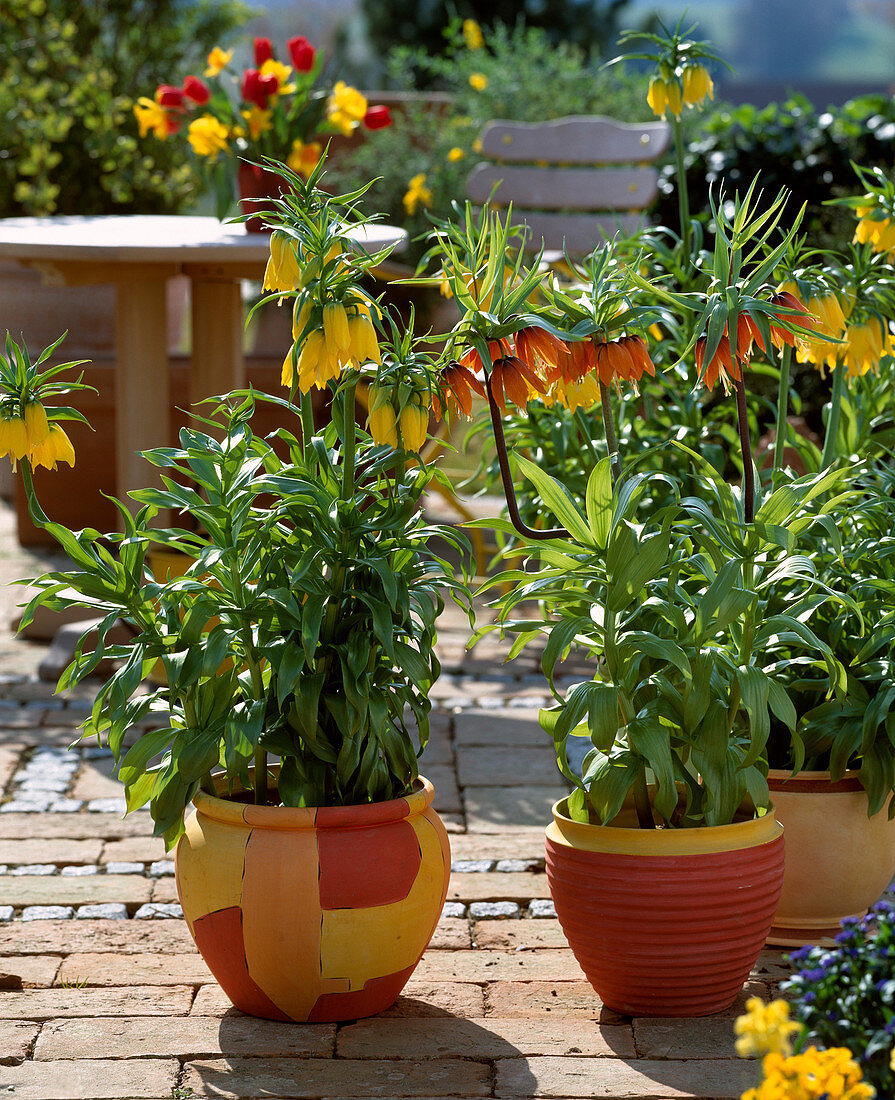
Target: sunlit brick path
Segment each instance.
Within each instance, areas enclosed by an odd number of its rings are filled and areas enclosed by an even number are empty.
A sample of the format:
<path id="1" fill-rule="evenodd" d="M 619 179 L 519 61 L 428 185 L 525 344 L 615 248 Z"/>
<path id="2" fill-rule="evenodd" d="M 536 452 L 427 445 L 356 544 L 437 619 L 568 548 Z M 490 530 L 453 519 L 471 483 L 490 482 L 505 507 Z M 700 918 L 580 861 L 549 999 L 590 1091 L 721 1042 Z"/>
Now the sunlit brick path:
<path id="1" fill-rule="evenodd" d="M 534 656 L 504 666 L 501 643 L 487 640 L 467 655 L 468 626 L 453 608 L 443 618 L 440 649 L 445 671 L 436 688 L 433 733 L 421 767 L 438 789 L 437 804 L 451 833 L 454 868 L 447 905 L 433 942 L 396 1006 L 382 1016 L 353 1024 L 298 1026 L 251 1019 L 230 1008 L 190 941 L 180 914 L 170 862 L 143 812 L 121 820 L 120 791 L 107 754 L 95 744 L 65 752 L 90 696 L 58 699 L 34 671 L 46 648 L 3 637 L 0 716 L 0 1094 L 19 1100 L 169 1100 L 173 1097 L 387 1098 L 482 1097 L 734 1098 L 752 1082 L 751 1068 L 734 1056 L 732 1021 L 747 994 L 769 995 L 785 972 L 778 953 L 765 953 L 740 1002 L 725 1016 L 692 1020 L 628 1019 L 604 1008 L 581 974 L 554 918 L 544 871 L 543 829 L 551 802 L 565 792 L 536 717 L 545 694 Z M 0 561 L 4 574 L 18 576 L 29 563 L 16 549 Z"/>

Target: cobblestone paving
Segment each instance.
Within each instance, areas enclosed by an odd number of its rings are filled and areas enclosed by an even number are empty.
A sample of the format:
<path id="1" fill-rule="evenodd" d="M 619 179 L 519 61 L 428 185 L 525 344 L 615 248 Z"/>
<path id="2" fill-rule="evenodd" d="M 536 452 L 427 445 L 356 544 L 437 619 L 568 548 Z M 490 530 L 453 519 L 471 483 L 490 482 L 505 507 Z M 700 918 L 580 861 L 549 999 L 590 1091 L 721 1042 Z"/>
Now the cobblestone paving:
<path id="1" fill-rule="evenodd" d="M 434 690 L 436 709 L 422 770 L 436 784 L 438 807 L 452 836 L 453 871 L 447 903 L 431 946 L 394 1008 L 376 1018 L 342 1025 L 291 1025 L 249 1018 L 232 1009 L 192 945 L 177 902 L 172 864 L 144 811 L 122 819 L 123 805 L 108 752 L 92 743 L 65 751 L 89 703 L 89 690 L 61 699 L 33 674 L 43 648 L 6 638 L 0 689 L 0 1094 L 19 1100 L 169 1100 L 173 1097 L 387 1098 L 484 1097 L 511 1098 L 735 1098 L 752 1082 L 752 1068 L 734 1056 L 732 1022 L 748 994 L 770 995 L 786 972 L 779 952 L 764 952 L 739 1002 L 723 1016 L 688 1020 L 626 1019 L 602 1005 L 573 958 L 555 918 L 544 871 L 543 831 L 552 801 L 565 792 L 536 717 L 545 693 L 534 657 L 505 666 L 500 642 L 487 639 L 469 655 L 465 651 L 467 624 L 451 610 L 442 622 L 441 655 L 446 671 Z"/>

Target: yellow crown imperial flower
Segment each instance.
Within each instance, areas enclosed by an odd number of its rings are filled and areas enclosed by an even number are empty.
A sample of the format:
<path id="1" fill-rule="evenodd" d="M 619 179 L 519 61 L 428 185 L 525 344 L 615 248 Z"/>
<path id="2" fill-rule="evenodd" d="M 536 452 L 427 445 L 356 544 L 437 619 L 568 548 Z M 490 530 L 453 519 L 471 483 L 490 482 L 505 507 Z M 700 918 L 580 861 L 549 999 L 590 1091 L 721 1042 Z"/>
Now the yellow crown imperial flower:
<path id="1" fill-rule="evenodd" d="M 338 378 L 341 371 L 341 364 L 339 358 L 328 355 L 324 333 L 321 329 L 314 329 L 308 336 L 298 357 L 298 385 L 301 392 L 306 393 L 314 386 L 319 389 L 323 389 L 327 381 Z"/>
<path id="2" fill-rule="evenodd" d="M 25 420 L 21 416 L 4 413 L 0 417 L 0 457 L 9 456 L 15 470 L 17 462 L 29 454 L 30 446 Z"/>
<path id="3" fill-rule="evenodd" d="M 849 376 L 854 377 L 865 375 L 869 370 L 877 371 L 886 346 L 886 334 L 879 318 L 872 317 L 867 322 L 852 324 L 847 327 L 844 335 L 847 342 L 843 355 L 843 361 Z"/>
<path id="4" fill-rule="evenodd" d="M 312 310 L 312 304 L 310 299 L 302 300 L 296 299 L 293 309 L 292 336 L 294 341 L 300 340 L 310 319 Z"/>
<path id="5" fill-rule="evenodd" d="M 371 361 L 377 364 L 381 364 L 381 353 L 375 329 L 369 317 L 360 313 L 348 317 L 348 324 L 350 341 L 349 348 L 351 358 L 360 363 Z"/>
<path id="6" fill-rule="evenodd" d="M 270 236 L 270 255 L 266 267 L 262 289 L 266 291 L 291 291 L 301 287 L 302 269 L 298 255 L 297 242 L 286 233 L 276 230 Z"/>
<path id="7" fill-rule="evenodd" d="M 420 394 L 415 394 L 411 400 L 401 411 L 399 421 L 402 442 L 405 450 L 419 453 L 426 441 L 428 434 L 429 410 Z"/>
<path id="8" fill-rule="evenodd" d="M 701 64 L 687 66 L 683 71 L 682 77 L 683 87 L 683 103 L 693 106 L 701 105 L 706 97 L 713 100 L 714 96 L 713 82 L 706 68 Z"/>
<path id="9" fill-rule="evenodd" d="M 26 403 L 24 410 L 24 420 L 29 442 L 32 447 L 42 444 L 46 441 L 50 433 L 50 428 L 45 409 L 39 400 L 31 400 Z"/>
<path id="10" fill-rule="evenodd" d="M 397 417 L 392 403 L 390 390 L 384 387 L 371 386 L 367 428 L 374 443 L 391 447 L 397 449 L 398 445 L 397 428 Z"/>
<path id="11" fill-rule="evenodd" d="M 46 468 L 55 470 L 59 461 L 65 462 L 72 468 L 75 464 L 75 454 L 73 446 L 66 432 L 57 422 L 50 423 L 47 437 L 44 441 L 33 448 L 30 459 L 35 468 L 42 466 Z"/>
<path id="12" fill-rule="evenodd" d="M 295 360 L 295 344 L 293 344 L 288 351 L 285 356 L 281 371 L 281 385 L 285 387 L 291 388 L 294 380 L 296 363 Z"/>
<path id="13" fill-rule="evenodd" d="M 666 87 L 667 109 L 677 118 L 679 118 L 682 110 L 682 91 L 680 82 L 675 78 L 671 78 L 666 83 Z"/>
<path id="14" fill-rule="evenodd" d="M 344 354 L 352 348 L 352 342 L 347 313 L 341 302 L 330 302 L 323 307 L 323 327 L 327 351 L 331 355 L 345 358 Z"/>
<path id="15" fill-rule="evenodd" d="M 665 81 L 660 77 L 656 76 L 651 79 L 648 90 L 647 101 L 650 108 L 656 116 L 661 118 L 665 116 L 668 103 L 668 99 Z"/>

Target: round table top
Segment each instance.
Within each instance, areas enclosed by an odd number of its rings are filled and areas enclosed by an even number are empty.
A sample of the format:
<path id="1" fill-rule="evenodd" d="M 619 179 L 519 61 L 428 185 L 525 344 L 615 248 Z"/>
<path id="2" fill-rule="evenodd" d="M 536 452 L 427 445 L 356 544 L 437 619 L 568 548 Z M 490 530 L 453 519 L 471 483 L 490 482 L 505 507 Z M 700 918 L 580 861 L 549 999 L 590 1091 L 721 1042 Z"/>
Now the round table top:
<path id="1" fill-rule="evenodd" d="M 264 261 L 269 253 L 269 234 L 247 232 L 243 223 L 223 223 L 210 216 L 162 215 L 125 215 L 75 216 L 0 218 L 0 257 L 21 260 L 42 260 L 133 263 L 181 263 L 237 260 Z M 372 253 L 390 245 L 402 250 L 407 244 L 407 233 L 401 228 L 380 223 L 358 227 L 350 236 Z"/>

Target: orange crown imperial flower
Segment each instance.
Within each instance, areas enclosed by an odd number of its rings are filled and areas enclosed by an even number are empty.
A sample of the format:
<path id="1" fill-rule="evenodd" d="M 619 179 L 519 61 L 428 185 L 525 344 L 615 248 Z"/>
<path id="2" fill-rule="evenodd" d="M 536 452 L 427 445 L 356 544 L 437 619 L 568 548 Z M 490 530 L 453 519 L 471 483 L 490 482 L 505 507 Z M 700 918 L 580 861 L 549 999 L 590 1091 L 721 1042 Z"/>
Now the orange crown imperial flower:
<path id="1" fill-rule="evenodd" d="M 443 396 L 433 393 L 433 410 L 438 418 L 452 411 L 462 414 L 469 419 L 472 414 L 472 392 L 483 398 L 487 397 L 485 388 L 469 367 L 460 362 L 452 361 L 441 373 Z"/>
<path id="2" fill-rule="evenodd" d="M 495 402 L 501 410 L 505 412 L 507 399 L 519 408 L 525 408 L 531 398 L 546 393 L 546 386 L 523 361 L 513 354 L 501 358 L 494 362 L 488 380 L 489 388 Z"/>
<path id="3" fill-rule="evenodd" d="M 549 382 L 560 375 L 560 359 L 564 354 L 568 354 L 569 346 L 562 340 L 545 330 L 536 326 L 531 326 L 520 330 L 515 334 L 514 343 L 515 353 L 533 371 Z"/>
<path id="4" fill-rule="evenodd" d="M 731 392 L 730 382 L 739 380 L 741 376 L 739 362 L 735 365 L 732 360 L 729 339 L 725 334 L 721 339 L 711 360 L 704 366 L 704 361 L 706 345 L 706 337 L 702 336 L 696 341 L 695 350 L 695 360 L 700 379 L 707 389 L 713 389 L 720 376 L 726 394 Z"/>

